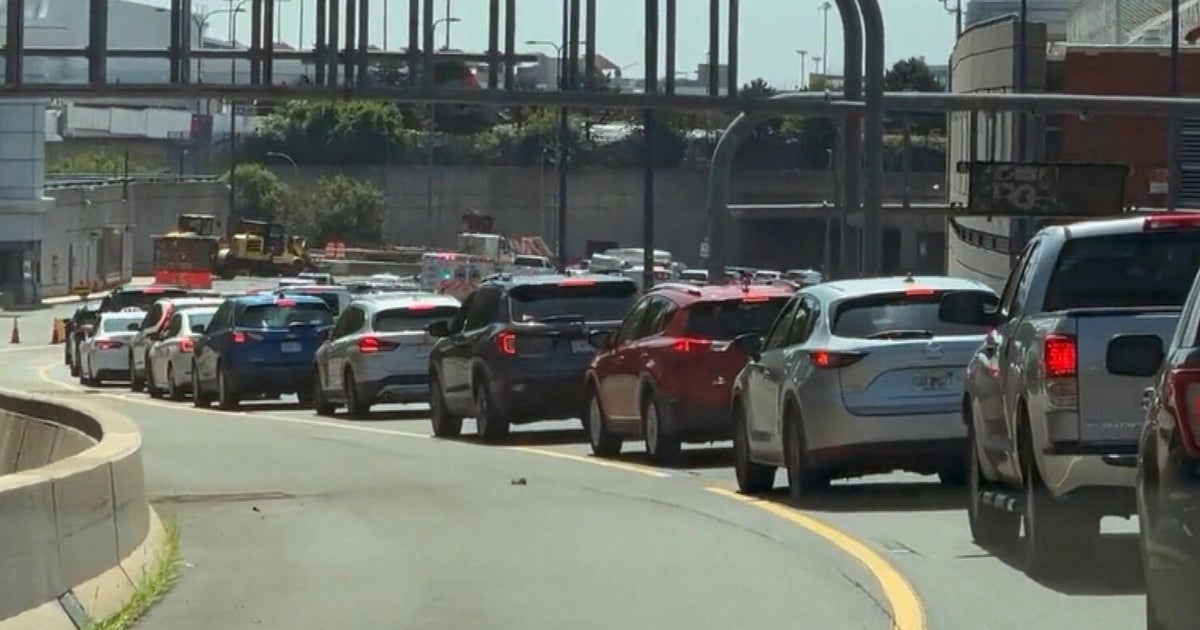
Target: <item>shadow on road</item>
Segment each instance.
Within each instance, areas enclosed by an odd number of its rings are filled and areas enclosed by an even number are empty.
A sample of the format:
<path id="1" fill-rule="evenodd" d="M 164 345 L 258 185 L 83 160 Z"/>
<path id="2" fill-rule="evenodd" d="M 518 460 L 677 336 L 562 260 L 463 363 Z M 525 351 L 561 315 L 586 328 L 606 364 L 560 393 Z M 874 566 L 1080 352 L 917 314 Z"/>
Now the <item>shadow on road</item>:
<path id="1" fill-rule="evenodd" d="M 776 488 L 769 493 L 758 495 L 758 498 L 810 512 L 893 512 L 942 511 L 965 509 L 966 505 L 965 491 L 960 488 L 945 487 L 937 483 L 906 482 L 902 483 L 879 483 L 873 484 L 861 483 L 843 484 L 835 483 L 826 489 L 812 493 L 797 502 L 790 499 L 786 486 Z"/>
<path id="2" fill-rule="evenodd" d="M 515 431 L 510 433 L 506 441 L 495 446 L 504 447 L 537 447 L 578 444 L 587 442 L 586 433 L 581 429 L 561 429 L 557 430 L 533 431 Z M 472 444 L 485 445 L 475 433 L 465 434 L 453 440 Z"/>
<path id="3" fill-rule="evenodd" d="M 685 449 L 676 461 L 665 463 L 654 462 L 644 451 L 623 453 L 614 459 L 622 462 L 644 466 L 680 470 L 694 470 L 732 468 L 733 464 L 733 450 L 729 447 L 721 448 L 707 448 Z"/>
<path id="4" fill-rule="evenodd" d="M 1139 556 L 1137 534 L 1122 533 L 1118 534 L 1103 534 L 1098 545 L 1085 556 L 1071 559 L 1061 574 L 1053 577 L 1027 576 L 1042 586 L 1066 595 L 1136 595 L 1145 593 L 1144 577 Z M 1019 572 L 1024 572 L 1021 547 L 1005 548 L 984 550 Z"/>

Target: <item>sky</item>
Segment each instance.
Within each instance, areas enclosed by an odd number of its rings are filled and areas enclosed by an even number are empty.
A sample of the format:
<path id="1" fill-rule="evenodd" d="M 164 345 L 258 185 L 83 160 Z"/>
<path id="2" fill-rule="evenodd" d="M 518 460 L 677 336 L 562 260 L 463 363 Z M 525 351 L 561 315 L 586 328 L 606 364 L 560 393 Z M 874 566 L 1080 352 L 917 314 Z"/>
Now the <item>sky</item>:
<path id="1" fill-rule="evenodd" d="M 822 56 L 824 13 L 820 10 L 821 0 L 741 0 L 739 81 L 746 82 L 758 76 L 781 88 L 793 88 L 799 80 L 800 50 L 808 50 L 808 71 L 814 71 L 812 56 Z M 954 16 L 943 8 L 942 0 L 879 0 L 885 23 L 886 65 L 907 57 L 924 56 L 930 64 L 945 64 L 954 42 Z M 624 69 L 625 76 L 642 76 L 644 0 L 598 0 L 597 51 Z M 677 65 L 681 71 L 694 71 L 707 55 L 708 0 L 678 0 L 679 14 Z M 448 2 L 452 16 L 461 22 L 450 24 L 452 48 L 483 51 L 487 45 L 488 0 L 436 0 L 436 18 L 444 18 Z M 517 40 L 561 40 L 562 0 L 518 0 Z M 387 48 L 402 48 L 406 45 L 408 0 L 371 0 L 371 44 L 384 46 L 384 14 L 387 10 Z M 278 0 L 282 16 L 281 39 L 295 46 L 300 35 L 301 4 L 304 12 L 304 45 L 311 46 L 314 38 L 316 0 Z M 206 36 L 224 39 L 228 33 L 230 0 L 193 0 L 194 12 L 223 11 L 209 17 Z M 828 72 L 841 73 L 842 32 L 837 9 L 828 11 Z M 239 41 L 249 41 L 250 17 L 242 12 L 237 19 Z M 439 46 L 444 44 L 446 24 L 436 27 Z M 553 49 L 519 45 L 520 52 L 549 51 Z M 722 20 L 722 63 L 726 62 L 725 24 Z M 151 5 L 168 6 L 170 0 L 141 0 Z M 721 0 L 723 15 L 727 10 L 728 0 Z"/>

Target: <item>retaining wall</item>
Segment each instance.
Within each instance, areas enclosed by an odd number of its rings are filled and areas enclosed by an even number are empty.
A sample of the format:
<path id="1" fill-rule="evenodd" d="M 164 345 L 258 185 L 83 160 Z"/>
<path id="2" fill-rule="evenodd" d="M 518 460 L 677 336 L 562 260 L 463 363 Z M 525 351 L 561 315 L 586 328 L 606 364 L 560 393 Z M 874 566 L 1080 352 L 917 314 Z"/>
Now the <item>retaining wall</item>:
<path id="1" fill-rule="evenodd" d="M 141 437 L 135 425 L 121 415 L 87 405 L 68 405 L 28 396 L 0 393 L 0 532 L 0 629 L 74 630 L 114 613 L 132 596 L 135 586 L 157 558 L 165 533 L 147 502 L 141 458 Z"/>

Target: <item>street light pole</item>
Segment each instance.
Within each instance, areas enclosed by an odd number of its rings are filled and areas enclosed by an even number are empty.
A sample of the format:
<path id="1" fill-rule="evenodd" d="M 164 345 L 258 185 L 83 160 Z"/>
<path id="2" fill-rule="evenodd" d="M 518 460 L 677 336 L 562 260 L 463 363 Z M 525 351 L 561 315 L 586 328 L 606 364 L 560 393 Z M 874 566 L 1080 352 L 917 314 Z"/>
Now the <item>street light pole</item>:
<path id="1" fill-rule="evenodd" d="M 452 0 L 446 0 L 445 5 L 445 18 L 447 21 L 445 31 L 445 45 L 444 50 L 449 50 L 451 46 L 451 35 L 450 20 L 452 13 Z"/>
<path id="2" fill-rule="evenodd" d="M 824 63 L 822 67 L 822 74 L 828 75 L 827 59 L 828 61 L 828 30 L 829 24 L 828 22 L 829 12 L 832 7 L 831 3 L 827 1 L 819 6 L 819 10 L 823 12 L 823 32 L 822 55 L 822 59 Z"/>
<path id="3" fill-rule="evenodd" d="M 1180 150 L 1181 122 L 1178 117 L 1174 116 L 1169 120 L 1168 157 L 1168 192 L 1167 211 L 1175 211 L 1178 205 L 1181 170 L 1179 164 Z M 1180 89 L 1180 0 L 1171 0 L 1171 11 L 1170 92 L 1171 96 L 1178 96 Z"/>
<path id="4" fill-rule="evenodd" d="M 805 81 L 807 69 L 806 68 L 806 57 L 809 51 L 803 50 L 798 50 L 796 51 L 800 58 L 800 77 L 798 89 L 802 91 L 806 89 Z"/>

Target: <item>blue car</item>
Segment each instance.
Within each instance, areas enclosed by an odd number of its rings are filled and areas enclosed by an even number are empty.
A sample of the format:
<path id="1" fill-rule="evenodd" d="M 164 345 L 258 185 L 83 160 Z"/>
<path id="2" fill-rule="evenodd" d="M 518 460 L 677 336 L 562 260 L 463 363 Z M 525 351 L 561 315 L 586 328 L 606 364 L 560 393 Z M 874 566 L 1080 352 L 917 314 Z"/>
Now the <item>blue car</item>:
<path id="1" fill-rule="evenodd" d="M 335 321 L 333 313 L 324 300 L 315 296 L 280 296 L 272 294 L 255 294 L 231 298 L 224 301 L 194 344 L 192 375 L 195 407 L 208 407 L 215 398 L 222 409 L 234 409 L 246 398 L 273 398 L 286 394 L 296 394 L 302 405 L 311 405 L 313 398 L 311 372 L 315 353 Z"/>

